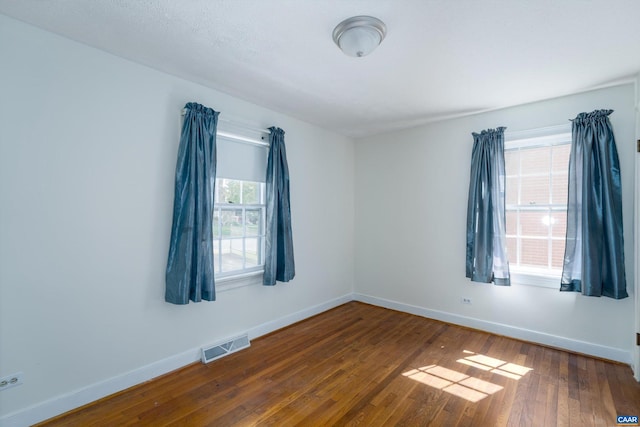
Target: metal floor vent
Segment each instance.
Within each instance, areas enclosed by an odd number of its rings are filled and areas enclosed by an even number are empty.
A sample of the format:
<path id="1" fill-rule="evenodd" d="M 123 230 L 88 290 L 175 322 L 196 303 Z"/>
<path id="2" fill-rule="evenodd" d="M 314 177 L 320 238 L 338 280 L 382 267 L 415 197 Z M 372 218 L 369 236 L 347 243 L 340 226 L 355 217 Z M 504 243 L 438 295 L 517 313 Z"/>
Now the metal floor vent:
<path id="1" fill-rule="evenodd" d="M 251 345 L 247 334 L 244 335 L 226 340 L 225 341 L 202 349 L 202 363 L 208 363 L 232 353 L 248 347 Z"/>

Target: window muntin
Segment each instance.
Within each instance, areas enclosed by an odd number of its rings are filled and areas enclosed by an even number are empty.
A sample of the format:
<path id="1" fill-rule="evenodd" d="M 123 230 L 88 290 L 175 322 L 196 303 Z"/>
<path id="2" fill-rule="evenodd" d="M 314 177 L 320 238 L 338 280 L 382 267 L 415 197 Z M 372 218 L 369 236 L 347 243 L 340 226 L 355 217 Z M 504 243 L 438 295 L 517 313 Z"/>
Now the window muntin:
<path id="1" fill-rule="evenodd" d="M 216 183 L 216 189 L 213 220 L 214 252 L 214 270 L 216 277 L 221 279 L 262 272 L 264 265 L 265 220 L 265 183 L 221 178 L 217 178 Z"/>
<path id="2" fill-rule="evenodd" d="M 569 156 L 571 137 L 570 133 L 565 132 L 554 135 L 507 141 L 505 145 L 505 166 L 506 232 L 507 250 L 512 277 L 516 283 L 558 286 L 562 271 L 565 244 Z"/>

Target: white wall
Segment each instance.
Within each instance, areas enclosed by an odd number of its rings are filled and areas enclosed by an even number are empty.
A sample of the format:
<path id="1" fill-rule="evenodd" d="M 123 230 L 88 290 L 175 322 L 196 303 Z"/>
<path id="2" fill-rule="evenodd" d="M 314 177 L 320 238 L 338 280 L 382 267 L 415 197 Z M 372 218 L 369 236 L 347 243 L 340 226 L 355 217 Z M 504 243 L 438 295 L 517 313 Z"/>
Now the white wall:
<path id="1" fill-rule="evenodd" d="M 624 360 L 631 357 L 633 342 L 634 87 L 628 85 L 437 123 L 356 142 L 267 109 L 83 46 L 0 15 L 0 324 L 0 376 L 24 372 L 25 383 L 0 394 L 0 421 L 33 422 L 146 378 L 197 358 L 197 347 L 248 330 L 257 335 L 349 299 L 355 285 L 356 298 L 500 332 Z M 518 285 L 507 288 L 471 283 L 464 276 L 466 207 L 472 139 L 470 132 L 503 125 L 512 131 L 557 125 L 583 111 L 610 107 L 622 166 L 629 299 L 617 301 Z M 197 101 L 222 112 L 221 117 L 241 118 L 261 127 L 276 125 L 285 129 L 290 170 L 297 279 L 272 287 L 252 286 L 219 293 L 218 301 L 176 306 L 163 302 L 164 280 L 173 198 L 173 178 L 179 134 L 179 111 L 187 101 Z M 472 298 L 473 305 L 460 305 L 463 296 Z"/>
<path id="2" fill-rule="evenodd" d="M 0 276 L 0 376 L 23 371 L 25 384 L 2 392 L 0 399 L 0 418 L 37 422 L 31 411 L 50 417 L 67 405 L 142 379 L 136 372 L 146 369 L 146 374 L 197 359 L 196 348 L 244 331 L 264 332 L 340 302 L 352 293 L 354 278 L 353 248 L 354 236 L 354 144 L 352 140 L 215 91 L 133 63 L 37 29 L 0 15 Z M 254 286 L 218 293 L 218 301 L 176 306 L 164 302 L 164 276 L 172 216 L 173 184 L 179 134 L 179 113 L 187 101 L 196 101 L 222 112 L 221 117 L 241 118 L 260 127 L 275 125 L 284 129 L 291 177 L 291 201 L 297 276 L 293 282 L 272 287 Z"/>
<path id="3" fill-rule="evenodd" d="M 437 123 L 356 141 L 356 291 L 359 299 L 513 336 L 632 363 L 634 308 L 634 220 L 634 84 L 620 86 Z M 580 113 L 603 108 L 615 109 L 611 119 L 617 141 L 622 173 L 627 287 L 632 297 L 622 300 L 591 297 L 544 288 L 518 285 L 506 287 L 474 283 L 465 278 L 466 215 L 472 140 L 471 132 L 504 125 L 510 132 L 563 124 Z M 473 305 L 461 305 L 461 297 L 471 297 Z"/>

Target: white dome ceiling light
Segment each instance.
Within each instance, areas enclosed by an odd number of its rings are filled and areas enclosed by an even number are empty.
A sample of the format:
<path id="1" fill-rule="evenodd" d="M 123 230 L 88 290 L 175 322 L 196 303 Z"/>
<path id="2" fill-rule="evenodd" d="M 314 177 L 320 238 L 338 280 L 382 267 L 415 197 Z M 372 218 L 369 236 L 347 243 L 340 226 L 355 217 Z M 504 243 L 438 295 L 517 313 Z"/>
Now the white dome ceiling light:
<path id="1" fill-rule="evenodd" d="M 374 17 L 368 16 L 355 16 L 345 20 L 336 26 L 333 32 L 333 40 L 347 56 L 362 57 L 371 53 L 382 41 L 385 37 L 386 33 L 386 25 L 380 20 Z"/>

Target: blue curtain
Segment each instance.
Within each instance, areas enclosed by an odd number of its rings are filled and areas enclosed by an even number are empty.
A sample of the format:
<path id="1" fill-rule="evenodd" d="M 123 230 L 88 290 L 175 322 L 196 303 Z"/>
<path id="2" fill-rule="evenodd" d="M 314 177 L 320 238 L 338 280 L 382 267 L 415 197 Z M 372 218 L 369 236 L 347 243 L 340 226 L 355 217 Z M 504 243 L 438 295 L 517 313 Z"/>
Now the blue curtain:
<path id="1" fill-rule="evenodd" d="M 590 113 L 581 113 L 572 122 L 572 144 L 570 157 L 566 245 L 561 287 L 561 291 L 576 291 L 588 296 L 605 296 L 618 299 L 627 297 L 624 263 L 621 182 L 619 161 L 613 131 L 608 117 L 614 110 L 597 110 Z"/>
<path id="2" fill-rule="evenodd" d="M 286 282 L 293 279 L 295 275 L 295 270 L 291 223 L 289 188 L 289 175 L 284 138 L 284 132 L 281 128 L 270 127 L 270 148 L 268 157 L 266 183 L 266 228 L 264 285 L 271 286 L 275 285 L 277 281 Z"/>
<path id="3" fill-rule="evenodd" d="M 215 301 L 212 220 L 214 199 L 216 164 L 216 135 L 218 112 L 197 103 L 186 104 L 175 175 L 175 190 L 170 247 L 166 272 L 166 285 L 165 300 L 170 303 L 179 304 L 188 304 L 190 300 L 196 302 L 203 300 Z"/>
<path id="4" fill-rule="evenodd" d="M 500 127 L 496 129 L 485 130 L 480 133 L 473 133 L 474 143 L 472 153 L 467 218 L 466 275 L 471 281 L 487 283 L 492 281 L 497 285 L 510 285 L 510 278 L 506 250 L 505 227 L 505 190 L 504 127 Z"/>

